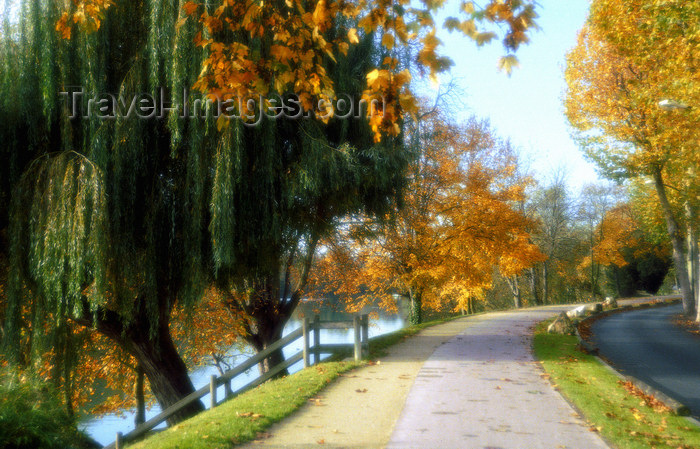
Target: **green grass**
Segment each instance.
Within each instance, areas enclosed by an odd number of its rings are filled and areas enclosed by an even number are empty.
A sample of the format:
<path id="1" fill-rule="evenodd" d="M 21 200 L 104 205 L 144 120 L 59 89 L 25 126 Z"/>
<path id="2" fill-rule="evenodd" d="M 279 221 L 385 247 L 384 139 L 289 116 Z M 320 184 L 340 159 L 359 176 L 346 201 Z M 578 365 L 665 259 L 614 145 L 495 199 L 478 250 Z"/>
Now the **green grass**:
<path id="1" fill-rule="evenodd" d="M 355 362 L 330 362 L 305 369 L 293 375 L 265 383 L 259 387 L 222 404 L 214 409 L 207 411 L 164 431 L 154 435 L 143 441 L 129 446 L 129 448 L 156 449 L 174 448 L 183 449 L 206 449 L 229 448 L 233 445 L 255 439 L 257 435 L 301 406 L 339 375 L 357 366 Z"/>
<path id="2" fill-rule="evenodd" d="M 270 426 L 292 413 L 344 372 L 366 364 L 365 362 L 330 361 L 308 368 L 286 377 L 268 382 L 252 390 L 223 403 L 214 409 L 206 411 L 171 428 L 153 435 L 140 442 L 128 445 L 129 449 L 221 449 L 252 440 Z M 386 353 L 387 348 L 397 343 L 427 327 L 446 322 L 454 318 L 448 318 L 408 327 L 370 340 L 370 358 L 376 358 Z"/>
<path id="3" fill-rule="evenodd" d="M 621 449 L 654 448 L 700 448 L 700 430 L 684 418 L 675 415 L 669 410 L 637 390 L 631 390 L 593 356 L 583 353 L 576 349 L 577 337 L 547 334 L 545 321 L 538 326 L 534 339 L 534 351 L 552 382 L 570 402 L 576 406 L 593 428 L 615 447 Z"/>

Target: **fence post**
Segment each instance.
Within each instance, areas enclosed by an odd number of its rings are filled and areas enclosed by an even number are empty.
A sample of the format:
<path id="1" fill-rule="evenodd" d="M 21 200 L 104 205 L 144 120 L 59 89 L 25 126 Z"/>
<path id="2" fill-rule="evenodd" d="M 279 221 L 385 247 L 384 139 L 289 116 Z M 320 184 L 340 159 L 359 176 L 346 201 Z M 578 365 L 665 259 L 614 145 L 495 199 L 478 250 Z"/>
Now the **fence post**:
<path id="1" fill-rule="evenodd" d="M 224 384 L 225 388 L 225 399 L 229 399 L 232 395 L 233 393 L 231 387 L 231 383 L 232 379 L 228 379 Z"/>
<path id="2" fill-rule="evenodd" d="M 117 432 L 116 434 L 115 445 L 115 449 L 122 449 L 122 434 L 121 432 Z"/>
<path id="3" fill-rule="evenodd" d="M 354 357 L 355 361 L 359 361 L 362 357 L 361 350 L 361 339 L 360 318 L 357 314 L 353 317 L 354 339 Z"/>
<path id="4" fill-rule="evenodd" d="M 314 318 L 313 329 L 314 327 L 314 364 L 318 364 L 320 361 L 320 317 L 317 313 Z"/>
<path id="5" fill-rule="evenodd" d="M 303 364 L 304 368 L 309 367 L 309 319 L 305 316 L 302 322 L 303 349 Z"/>
<path id="6" fill-rule="evenodd" d="M 212 409 L 216 407 L 217 403 L 217 376 L 215 375 L 211 375 L 210 378 L 210 389 L 211 407 Z"/>
<path id="7" fill-rule="evenodd" d="M 368 314 L 364 314 L 362 317 L 362 323 L 361 321 L 362 329 L 362 358 L 369 358 L 369 348 L 368 325 Z"/>

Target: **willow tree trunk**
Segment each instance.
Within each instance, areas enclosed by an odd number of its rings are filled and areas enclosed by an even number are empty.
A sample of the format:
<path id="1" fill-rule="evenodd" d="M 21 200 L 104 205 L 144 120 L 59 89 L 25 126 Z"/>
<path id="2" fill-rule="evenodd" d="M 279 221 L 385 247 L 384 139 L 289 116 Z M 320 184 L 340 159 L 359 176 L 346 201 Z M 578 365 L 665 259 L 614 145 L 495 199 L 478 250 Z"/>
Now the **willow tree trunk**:
<path id="1" fill-rule="evenodd" d="M 276 324 L 272 324 L 266 321 L 257 324 L 257 333 L 244 338 L 253 346 L 256 353 L 260 353 L 282 338 L 283 325 Z M 258 366 L 261 375 L 266 374 L 274 368 L 285 361 L 282 347 L 271 352 Z M 272 378 L 282 377 L 288 375 L 288 369 L 284 368 Z"/>
<path id="2" fill-rule="evenodd" d="M 136 402 L 136 411 L 134 420 L 136 427 L 146 422 L 145 405 L 145 373 L 143 369 L 139 364 L 136 368 L 136 373 L 137 377 L 134 389 L 134 394 Z"/>
<path id="3" fill-rule="evenodd" d="M 94 315 L 89 310 L 89 304 L 84 303 L 83 319 L 78 320 L 79 324 L 90 326 L 96 325 L 96 330 L 119 345 L 136 359 L 136 363 L 148 379 L 150 388 L 163 411 L 195 391 L 186 366 L 176 348 L 169 330 L 169 308 L 160 308 L 158 318 L 150 317 L 145 308 L 146 301 L 141 298 L 136 303 L 133 316 L 128 320 L 112 310 L 104 309 Z M 195 415 L 205 409 L 201 401 L 195 401 L 170 417 L 167 422 L 172 425 Z M 160 302 L 166 299 L 160 297 Z M 157 323 L 152 322 L 157 319 Z"/>
<path id="4" fill-rule="evenodd" d="M 252 288 L 243 310 L 247 318 L 248 323 L 244 340 L 252 346 L 256 353 L 260 353 L 282 338 L 283 330 L 285 325 L 291 316 L 295 308 L 295 304 L 287 301 L 282 297 L 287 293 L 280 290 L 280 272 L 273 272 L 265 276 L 260 277 L 251 282 Z M 285 360 L 282 348 L 279 348 L 268 355 L 258 366 L 261 375 L 265 374 Z M 283 369 L 272 378 L 282 377 L 289 374 L 287 369 Z M 232 307 L 241 305 L 234 303 L 230 303 Z"/>
<path id="5" fill-rule="evenodd" d="M 673 259 L 681 289 L 684 314 L 688 316 L 693 316 L 695 311 L 695 304 L 685 259 L 684 240 L 668 199 L 662 177 L 661 170 L 659 169 L 653 172 L 654 185 L 662 208 L 673 250 Z"/>
<path id="6" fill-rule="evenodd" d="M 191 393 L 195 391 L 186 367 L 179 354 L 167 330 L 163 332 L 161 328 L 154 338 L 144 338 L 140 335 L 135 335 L 126 342 L 128 350 L 137 360 L 145 375 L 148 379 L 150 388 L 164 411 Z M 172 425 L 197 414 L 205 409 L 201 401 L 195 401 L 172 416 L 167 420 L 168 424 Z"/>

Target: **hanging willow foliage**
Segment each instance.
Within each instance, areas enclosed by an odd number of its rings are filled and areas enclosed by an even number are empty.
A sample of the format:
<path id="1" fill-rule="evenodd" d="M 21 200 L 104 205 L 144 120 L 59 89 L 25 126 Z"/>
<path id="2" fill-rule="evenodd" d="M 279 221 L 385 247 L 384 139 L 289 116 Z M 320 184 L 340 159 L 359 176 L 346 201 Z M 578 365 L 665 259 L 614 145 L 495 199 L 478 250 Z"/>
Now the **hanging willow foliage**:
<path id="1" fill-rule="evenodd" d="M 393 206 L 400 193 L 408 156 L 395 139 L 384 139 L 379 147 L 364 119 L 332 119 L 326 124 L 310 119 L 262 119 L 256 127 L 235 119 L 223 127 L 211 113 L 196 117 L 181 117 L 186 105 L 194 112 L 196 95 L 192 90 L 207 52 L 193 44 L 203 25 L 185 18 L 181 0 L 144 0 L 114 3 L 103 16 L 98 31 L 83 33 L 78 23 L 70 25 L 70 40 L 56 30 L 56 24 L 75 3 L 49 0 L 21 0 L 18 15 L 11 14 L 5 1 L 0 52 L 0 253 L 9 252 L 10 277 L 3 348 L 10 354 L 23 351 L 19 335 L 29 327 L 35 332 L 70 320 L 95 328 L 122 346 L 142 363 L 161 406 L 172 403 L 193 389 L 168 334 L 168 321 L 175 302 L 188 306 L 197 302 L 204 287 L 215 283 L 232 291 L 280 282 L 281 270 L 288 274 L 298 252 L 312 255 L 315 241 L 348 213 L 364 212 L 381 214 Z M 338 89 L 357 101 L 366 87 L 364 75 L 385 57 L 373 35 L 368 35 L 346 55 L 328 62 L 328 71 Z M 154 117 L 99 117 L 128 109 L 146 97 L 158 99 Z M 257 309 L 273 315 L 282 310 L 275 304 Z M 278 288 L 271 301 L 286 302 Z M 265 52 L 265 42 L 248 42 Z"/>

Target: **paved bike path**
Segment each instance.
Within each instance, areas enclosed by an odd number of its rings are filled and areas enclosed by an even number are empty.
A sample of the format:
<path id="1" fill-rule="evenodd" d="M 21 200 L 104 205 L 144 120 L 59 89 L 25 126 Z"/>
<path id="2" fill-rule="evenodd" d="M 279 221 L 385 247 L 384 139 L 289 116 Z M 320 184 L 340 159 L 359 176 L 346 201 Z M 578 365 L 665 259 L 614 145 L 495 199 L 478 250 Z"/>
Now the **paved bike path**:
<path id="1" fill-rule="evenodd" d="M 532 326 L 561 308 L 542 309 L 490 314 L 483 319 L 469 325 L 457 336 L 437 349 L 419 372 L 388 446 L 392 448 L 552 448 L 608 448 L 598 435 L 590 431 L 588 426 L 543 376 L 540 367 L 531 354 Z"/>
<path id="2" fill-rule="evenodd" d="M 313 447 L 374 448 L 466 448 L 470 449 L 575 448 L 595 449 L 608 447 L 596 433 L 590 431 L 587 425 L 542 375 L 542 371 L 531 355 L 531 337 L 534 324 L 572 306 L 553 306 L 540 308 L 487 314 L 464 318 L 429 328 L 390 349 L 390 354 L 374 365 L 353 371 L 340 379 L 291 416 L 271 428 L 263 438 L 248 444 L 245 448 L 266 447 L 292 448 Z"/>

